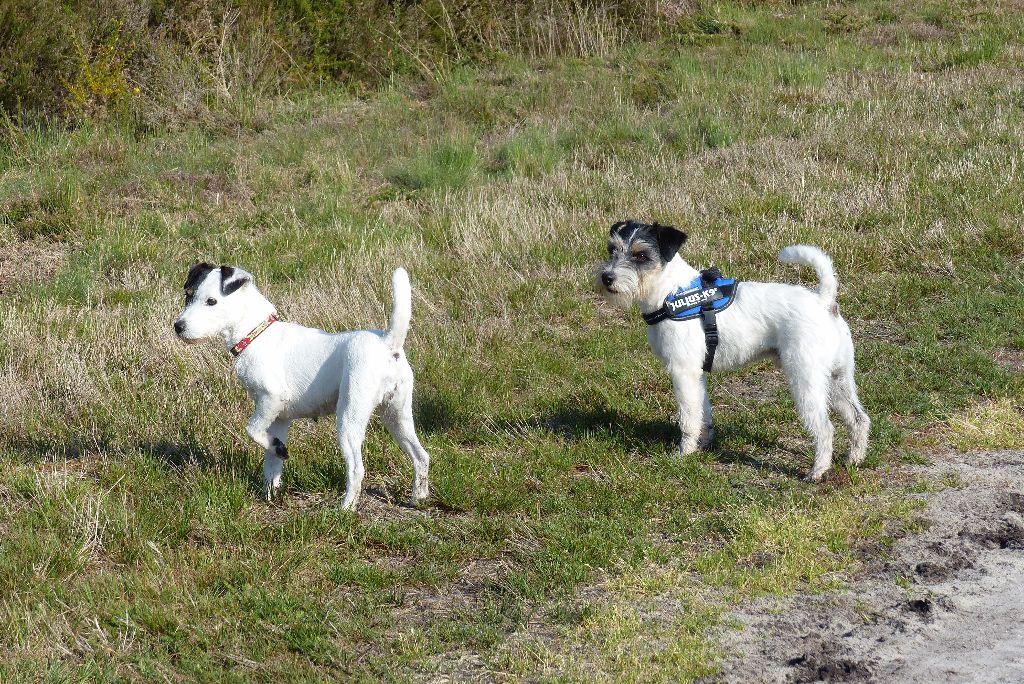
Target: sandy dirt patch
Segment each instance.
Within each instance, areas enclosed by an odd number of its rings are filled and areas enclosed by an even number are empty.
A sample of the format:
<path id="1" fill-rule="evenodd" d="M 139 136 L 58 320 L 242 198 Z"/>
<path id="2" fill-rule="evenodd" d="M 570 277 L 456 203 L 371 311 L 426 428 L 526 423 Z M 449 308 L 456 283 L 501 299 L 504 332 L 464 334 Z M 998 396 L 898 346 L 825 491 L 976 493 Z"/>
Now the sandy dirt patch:
<path id="1" fill-rule="evenodd" d="M 728 656 L 715 682 L 1024 682 L 1024 451 L 1001 452 L 945 455 L 920 472 L 943 490 L 922 495 L 927 504 L 921 515 L 926 530 L 900 539 L 889 553 L 874 561 L 841 592 L 758 600 L 727 616 L 743 627 L 722 632 L 722 645 Z"/>

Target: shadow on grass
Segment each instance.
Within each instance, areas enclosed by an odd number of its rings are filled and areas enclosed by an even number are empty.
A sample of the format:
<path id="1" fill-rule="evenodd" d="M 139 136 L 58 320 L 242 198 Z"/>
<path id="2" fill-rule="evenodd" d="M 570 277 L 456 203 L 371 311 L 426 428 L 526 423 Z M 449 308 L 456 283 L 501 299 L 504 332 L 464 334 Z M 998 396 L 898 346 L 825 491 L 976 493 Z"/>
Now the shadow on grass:
<path id="1" fill-rule="evenodd" d="M 134 450 L 149 457 L 166 468 L 178 471 L 186 467 L 196 468 L 202 471 L 207 471 L 226 465 L 248 465 L 248 457 L 241 453 L 222 454 L 216 455 L 208 449 L 191 440 L 176 442 L 163 440 L 156 442 L 141 442 L 137 444 Z"/>
<path id="2" fill-rule="evenodd" d="M 81 461 L 92 455 L 97 455 L 109 450 L 109 445 L 103 440 L 96 440 L 52 441 L 31 437 L 8 439 L 0 449 L 23 465 L 33 465 L 61 460 L 74 461 Z"/>
<path id="3" fill-rule="evenodd" d="M 262 480 L 254 468 L 251 456 L 245 452 L 214 452 L 192 439 L 187 438 L 181 441 L 140 441 L 135 443 L 113 442 L 103 438 L 55 440 L 36 438 L 25 438 L 8 442 L 3 448 L 19 462 L 25 465 L 36 465 L 61 461 L 73 461 L 85 464 L 92 460 L 99 462 L 107 459 L 120 460 L 137 455 L 146 457 L 163 469 L 177 473 L 193 468 L 202 472 L 223 471 L 238 473 L 254 473 L 249 479 L 251 488 L 258 492 L 262 491 Z"/>
<path id="4" fill-rule="evenodd" d="M 597 436 L 608 437 L 620 443 L 624 449 L 648 448 L 672 443 L 678 441 L 678 427 L 672 423 L 664 420 L 641 418 L 637 416 L 606 405 L 586 407 L 577 405 L 562 404 L 556 407 L 546 416 L 542 416 L 531 422 L 533 427 L 550 430 L 557 435 L 569 440 L 582 440 Z"/>
<path id="5" fill-rule="evenodd" d="M 427 434 L 435 434 L 450 431 L 455 425 L 459 424 L 458 410 L 447 398 L 440 396 L 435 392 L 424 391 L 414 395 L 414 415 L 417 431 Z"/>
<path id="6" fill-rule="evenodd" d="M 178 475 L 193 469 L 204 474 L 214 472 L 224 473 L 243 480 L 248 491 L 258 498 L 262 498 L 263 492 L 262 468 L 257 465 L 252 455 L 245 451 L 227 451 L 215 452 L 191 439 L 187 439 L 179 442 L 174 442 L 163 440 L 155 442 L 139 442 L 129 450 L 143 455 L 163 469 Z"/>
<path id="7" fill-rule="evenodd" d="M 776 438 L 767 438 L 761 433 L 748 429 L 743 422 L 738 424 L 716 425 L 716 439 L 709 452 L 717 463 L 725 465 L 738 465 L 799 479 L 807 473 L 799 464 L 806 457 L 803 449 L 792 449 L 781 445 Z M 742 450 L 717 447 L 727 441 L 732 442 L 738 441 L 750 448 Z M 779 458 L 783 454 L 793 458 Z M 809 470 L 810 463 L 806 465 Z"/>
<path id="8" fill-rule="evenodd" d="M 608 406 L 584 407 L 563 404 L 548 414 L 532 422 L 532 426 L 549 430 L 565 439 L 582 440 L 598 436 L 613 439 L 626 451 L 677 446 L 680 436 L 677 424 L 666 420 L 645 418 Z M 707 453 L 716 461 L 724 465 L 740 465 L 763 471 L 778 473 L 790 477 L 802 477 L 805 473 L 798 464 L 807 456 L 802 449 L 793 449 L 782 446 L 775 437 L 769 438 L 759 431 L 747 428 L 743 421 L 725 425 L 716 424 L 716 439 Z M 724 443 L 737 441 L 747 445 L 749 449 L 740 450 L 716 446 Z M 793 459 L 779 459 L 780 454 L 792 455 Z M 800 430 L 795 424 L 793 430 Z"/>
<path id="9" fill-rule="evenodd" d="M 113 442 L 104 438 L 53 440 L 34 438 L 24 438 L 10 441 L 3 448 L 26 465 L 57 460 L 85 460 L 89 458 L 101 458 L 108 454 L 120 456 L 135 454 L 145 455 L 170 468 L 179 470 L 185 467 L 194 467 L 204 470 L 236 464 L 249 464 L 248 457 L 242 453 L 223 454 L 217 455 L 194 440 L 174 442 L 164 440 L 157 442 L 142 441 L 135 443 Z"/>

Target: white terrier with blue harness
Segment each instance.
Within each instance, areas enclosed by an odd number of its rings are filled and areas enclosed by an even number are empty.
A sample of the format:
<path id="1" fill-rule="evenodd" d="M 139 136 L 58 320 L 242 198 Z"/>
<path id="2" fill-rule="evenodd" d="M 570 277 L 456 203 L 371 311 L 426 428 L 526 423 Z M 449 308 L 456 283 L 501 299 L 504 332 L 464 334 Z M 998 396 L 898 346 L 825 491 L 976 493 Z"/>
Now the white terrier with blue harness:
<path id="1" fill-rule="evenodd" d="M 781 262 L 812 267 L 820 280 L 817 292 L 792 284 L 739 281 L 724 278 L 715 268 L 699 271 L 688 264 L 678 253 L 688 236 L 671 226 L 626 221 L 613 224 L 608 239 L 609 259 L 598 268 L 598 286 L 608 301 L 626 309 L 638 303 L 646 323 L 649 344 L 672 378 L 681 432 L 680 451 L 684 456 L 709 445 L 714 438 L 712 414 L 704 373 L 731 370 L 756 361 L 771 359 L 786 374 L 796 410 L 815 440 L 815 464 L 806 479 L 818 482 L 831 466 L 834 429 L 828 413 L 833 409 L 848 427 L 851 443 L 847 461 L 857 466 L 866 458 L 870 421 L 858 398 L 854 375 L 854 347 L 850 331 L 836 304 L 838 284 L 831 259 L 818 248 L 805 245 L 787 246 L 779 255 Z"/>
<path id="2" fill-rule="evenodd" d="M 238 268 L 200 263 L 190 269 L 185 284 L 185 309 L 173 326 L 180 339 L 190 342 L 219 337 L 234 360 L 235 372 L 256 405 L 246 429 L 249 436 L 264 450 L 264 494 L 269 501 L 281 483 L 290 425 L 294 420 L 337 414 L 337 439 L 346 460 L 347 486 L 342 508 L 354 511 L 361 493 L 364 468 L 361 450 L 370 418 L 379 410 L 386 428 L 414 465 L 413 502 L 428 498 L 429 456 L 416 435 L 412 409 L 413 373 L 403 349 L 411 318 L 411 290 L 407 272 L 400 267 L 392 273 L 393 309 L 387 331 L 367 330 L 331 333 L 279 320 L 275 306 L 258 291 L 250 273 Z"/>

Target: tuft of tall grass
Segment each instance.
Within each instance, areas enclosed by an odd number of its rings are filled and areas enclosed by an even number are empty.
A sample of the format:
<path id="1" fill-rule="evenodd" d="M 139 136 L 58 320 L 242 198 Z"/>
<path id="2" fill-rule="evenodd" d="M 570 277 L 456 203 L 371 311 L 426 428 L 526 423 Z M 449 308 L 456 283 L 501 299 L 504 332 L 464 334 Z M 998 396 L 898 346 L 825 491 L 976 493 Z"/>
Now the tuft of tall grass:
<path id="1" fill-rule="evenodd" d="M 563 158 L 563 151 L 552 134 L 544 129 L 533 128 L 518 133 L 499 147 L 496 154 L 496 162 L 498 169 L 510 175 L 534 179 L 553 170 Z"/>
<path id="2" fill-rule="evenodd" d="M 455 141 L 441 144 L 433 148 L 419 153 L 404 163 L 397 163 L 385 171 L 385 177 L 394 185 L 407 190 L 419 190 L 433 188 L 463 188 L 470 182 L 478 168 L 478 151 L 473 141 Z"/>

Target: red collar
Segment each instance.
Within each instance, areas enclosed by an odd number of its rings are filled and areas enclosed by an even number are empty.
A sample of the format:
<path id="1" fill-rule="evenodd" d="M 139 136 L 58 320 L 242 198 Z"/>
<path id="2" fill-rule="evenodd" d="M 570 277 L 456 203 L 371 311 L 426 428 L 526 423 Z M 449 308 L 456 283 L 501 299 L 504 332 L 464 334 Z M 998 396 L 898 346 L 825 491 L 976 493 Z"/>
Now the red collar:
<path id="1" fill-rule="evenodd" d="M 236 357 L 244 351 L 252 342 L 255 339 L 274 323 L 280 320 L 276 313 L 269 316 L 266 320 L 262 322 L 251 331 L 241 340 L 230 349 L 231 356 Z"/>

